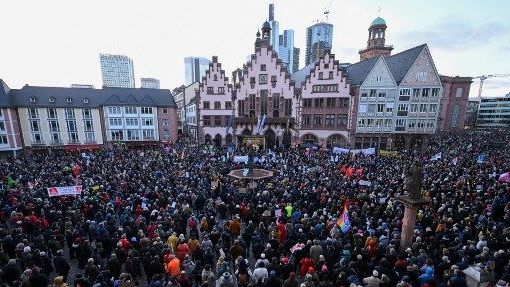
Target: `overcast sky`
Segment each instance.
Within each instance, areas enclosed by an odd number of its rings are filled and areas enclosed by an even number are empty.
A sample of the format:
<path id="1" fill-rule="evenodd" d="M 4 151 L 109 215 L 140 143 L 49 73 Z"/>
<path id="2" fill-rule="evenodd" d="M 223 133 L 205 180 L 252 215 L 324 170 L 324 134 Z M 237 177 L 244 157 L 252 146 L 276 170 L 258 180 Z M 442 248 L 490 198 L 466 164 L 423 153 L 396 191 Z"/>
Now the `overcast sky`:
<path id="1" fill-rule="evenodd" d="M 141 77 L 154 77 L 160 79 L 162 88 L 174 88 L 184 82 L 184 56 L 218 56 L 228 75 L 245 62 L 247 56 L 253 52 L 256 31 L 268 17 L 268 0 L 85 0 L 4 0 L 0 7 L 0 27 L 2 34 L 0 45 L 0 76 L 12 88 L 19 88 L 25 85 L 68 86 L 72 83 L 91 84 L 102 87 L 98 53 L 124 54 L 133 59 L 137 87 Z M 333 52 L 341 62 L 355 62 L 359 60 L 358 50 L 365 47 L 370 23 L 378 14 L 378 7 L 381 6 L 380 16 L 387 21 L 386 44 L 394 45 L 394 53 L 428 42 L 439 73 L 447 75 L 475 76 L 485 74 L 510 73 L 510 3 L 506 0 L 429 0 L 425 1 L 397 0 L 332 0 L 329 21 L 334 25 Z M 331 0 L 274 0 L 276 20 L 280 22 L 280 32 L 284 29 L 295 29 L 295 46 L 301 48 L 301 67 L 304 66 L 306 28 L 318 20 L 324 20 L 323 12 Z M 499 96 L 510 92 L 510 77 L 486 80 L 484 87 L 484 96 Z M 479 82 L 474 82 L 471 89 L 471 96 L 476 96 Z"/>

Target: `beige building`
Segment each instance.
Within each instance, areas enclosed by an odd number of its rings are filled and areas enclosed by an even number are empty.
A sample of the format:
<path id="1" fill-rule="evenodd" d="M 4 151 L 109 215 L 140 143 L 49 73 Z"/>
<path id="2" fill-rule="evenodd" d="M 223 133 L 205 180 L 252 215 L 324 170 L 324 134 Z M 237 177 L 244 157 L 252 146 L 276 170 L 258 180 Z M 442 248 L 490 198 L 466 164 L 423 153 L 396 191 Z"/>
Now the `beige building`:
<path id="1" fill-rule="evenodd" d="M 24 146 L 28 147 L 41 146 L 56 146 L 63 145 L 67 146 L 98 147 L 103 144 L 100 108 L 101 97 L 96 97 L 95 89 L 77 89 L 46 87 L 36 87 L 26 86 L 19 90 L 10 90 L 13 93 L 12 98 L 17 106 L 22 137 Z"/>

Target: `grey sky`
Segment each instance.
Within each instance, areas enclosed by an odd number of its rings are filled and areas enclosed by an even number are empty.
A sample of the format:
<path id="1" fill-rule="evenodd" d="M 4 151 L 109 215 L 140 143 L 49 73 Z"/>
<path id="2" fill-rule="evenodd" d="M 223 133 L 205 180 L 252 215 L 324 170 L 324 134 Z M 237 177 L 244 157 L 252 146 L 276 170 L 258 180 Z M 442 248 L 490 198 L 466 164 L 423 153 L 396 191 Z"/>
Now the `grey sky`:
<path id="1" fill-rule="evenodd" d="M 218 56 L 228 75 L 245 62 L 246 56 L 252 53 L 256 31 L 267 18 L 269 0 L 148 0 L 144 1 L 124 0 L 26 0 L 4 1 L 1 6 L 0 26 L 3 31 L 0 58 L 0 76 L 13 89 L 25 85 L 68 86 L 72 83 L 92 84 L 101 87 L 99 53 L 125 54 L 134 60 L 136 84 L 140 86 L 140 77 L 154 77 L 160 79 L 162 88 L 174 88 L 184 82 L 184 56 Z M 395 0 L 332 0 L 329 20 L 334 26 L 333 51 L 340 62 L 355 62 L 359 60 L 358 51 L 366 45 L 368 25 L 378 14 L 378 5 L 383 9 L 380 14 L 387 22 L 387 44 L 395 46 L 395 53 L 428 42 L 439 73 L 449 75 L 472 76 L 495 73 L 510 73 L 510 27 L 506 16 L 510 14 L 510 4 L 504 0 L 483 1 L 475 0 L 429 0 L 425 1 Z M 295 30 L 296 46 L 301 48 L 301 68 L 304 64 L 306 27 L 323 18 L 323 12 L 330 0 L 275 0 L 275 15 L 280 24 L 280 30 L 291 28 Z M 504 95 L 510 91 L 510 78 L 487 80 L 484 96 Z M 474 82 L 470 96 L 475 96 L 478 89 L 478 82 Z"/>

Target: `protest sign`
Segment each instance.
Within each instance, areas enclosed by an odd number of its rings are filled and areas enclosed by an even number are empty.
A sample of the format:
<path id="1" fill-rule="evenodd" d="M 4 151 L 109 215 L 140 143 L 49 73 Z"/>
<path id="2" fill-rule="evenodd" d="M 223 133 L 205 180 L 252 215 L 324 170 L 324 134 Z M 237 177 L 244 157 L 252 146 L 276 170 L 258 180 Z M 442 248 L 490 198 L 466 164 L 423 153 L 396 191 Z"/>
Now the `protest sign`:
<path id="1" fill-rule="evenodd" d="M 62 187 L 51 187 L 47 188 L 48 196 L 51 197 L 57 196 L 74 195 L 81 195 L 82 191 L 82 186 L 66 186 Z"/>

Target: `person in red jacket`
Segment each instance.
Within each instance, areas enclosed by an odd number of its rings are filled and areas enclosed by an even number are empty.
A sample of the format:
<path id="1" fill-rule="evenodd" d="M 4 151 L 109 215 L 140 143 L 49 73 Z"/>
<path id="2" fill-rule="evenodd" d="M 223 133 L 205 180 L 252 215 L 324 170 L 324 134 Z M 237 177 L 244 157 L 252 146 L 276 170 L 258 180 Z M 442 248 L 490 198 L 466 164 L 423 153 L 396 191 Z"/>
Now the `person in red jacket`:
<path id="1" fill-rule="evenodd" d="M 309 268 L 314 266 L 313 263 L 312 259 L 308 256 L 307 256 L 302 259 L 301 258 L 300 265 L 300 276 L 305 276 L 309 269 Z"/>
<path id="2" fill-rule="evenodd" d="M 184 260 L 185 256 L 186 255 L 187 255 L 190 249 L 188 245 L 183 241 L 181 241 L 177 248 L 177 250 L 178 256 L 180 260 Z"/>

